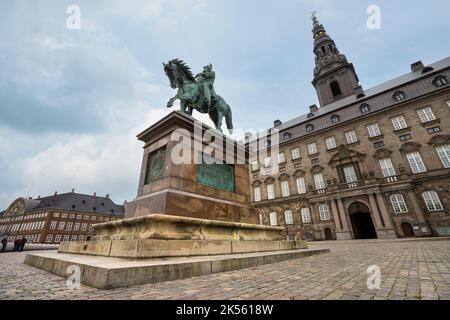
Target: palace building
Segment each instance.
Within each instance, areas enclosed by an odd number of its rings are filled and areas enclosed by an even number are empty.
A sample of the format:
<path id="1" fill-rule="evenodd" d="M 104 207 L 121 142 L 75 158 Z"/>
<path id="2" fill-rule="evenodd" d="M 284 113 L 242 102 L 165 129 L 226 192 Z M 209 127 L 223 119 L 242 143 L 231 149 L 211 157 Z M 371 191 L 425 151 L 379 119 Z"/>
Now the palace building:
<path id="1" fill-rule="evenodd" d="M 309 113 L 285 122 L 275 120 L 273 129 L 279 132 L 279 153 L 275 155 L 269 153 L 265 159 L 260 154 L 251 161 L 250 174 L 253 206 L 258 209 L 261 224 L 284 226 L 289 237 L 319 240 L 444 236 L 450 236 L 450 57 L 426 66 L 420 61 L 411 64 L 411 72 L 366 90 L 361 87 L 354 67 L 338 49 L 334 41 L 315 18 L 313 27 L 315 63 L 313 83 L 321 106 L 311 105 Z M 249 133 L 246 138 L 247 145 L 252 138 Z"/>
<path id="2" fill-rule="evenodd" d="M 61 194 L 56 193 L 51 196 L 34 198 L 18 198 L 4 211 L 0 213 L 0 236 L 6 235 L 10 242 L 25 235 L 29 243 L 40 243 L 55 244 L 65 241 L 82 241 L 89 240 L 94 234 L 93 224 L 123 219 L 124 215 L 124 206 L 115 204 L 107 194 L 105 197 L 100 197 L 95 194 L 91 195 L 79 194 L 73 191 L 69 193 Z"/>

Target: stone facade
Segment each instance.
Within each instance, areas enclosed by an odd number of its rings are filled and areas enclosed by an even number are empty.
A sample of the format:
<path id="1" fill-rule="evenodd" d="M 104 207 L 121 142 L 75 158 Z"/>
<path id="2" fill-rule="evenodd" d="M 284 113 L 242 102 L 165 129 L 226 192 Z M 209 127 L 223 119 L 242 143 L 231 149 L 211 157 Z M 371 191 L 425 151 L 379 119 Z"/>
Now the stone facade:
<path id="1" fill-rule="evenodd" d="M 312 106 L 309 114 L 283 123 L 277 120 L 274 124 L 279 133 L 279 156 L 266 149 L 271 160 L 265 160 L 261 152 L 252 159 L 250 173 L 253 206 L 259 210 L 261 223 L 284 226 L 290 237 L 319 240 L 330 239 L 381 238 L 435 236 L 449 236 L 450 231 L 450 86 L 447 79 L 450 73 L 450 57 L 425 67 L 421 62 L 412 64 L 412 72 L 365 91 L 357 86 L 351 95 L 344 94 L 331 97 L 333 88 L 320 87 L 317 91 L 321 107 Z M 336 72 L 343 68 L 348 72 L 355 72 L 353 67 L 344 59 L 337 59 L 338 52 L 333 41 L 325 32 L 315 38 L 316 67 L 314 83 L 328 81 L 346 82 L 347 78 L 336 78 Z M 329 50 L 318 49 L 318 43 L 325 41 L 320 37 L 326 37 L 325 42 L 332 45 Z M 251 146 L 251 141 L 261 139 L 246 135 L 247 143 Z M 325 31 L 321 25 L 315 28 L 316 32 Z"/>

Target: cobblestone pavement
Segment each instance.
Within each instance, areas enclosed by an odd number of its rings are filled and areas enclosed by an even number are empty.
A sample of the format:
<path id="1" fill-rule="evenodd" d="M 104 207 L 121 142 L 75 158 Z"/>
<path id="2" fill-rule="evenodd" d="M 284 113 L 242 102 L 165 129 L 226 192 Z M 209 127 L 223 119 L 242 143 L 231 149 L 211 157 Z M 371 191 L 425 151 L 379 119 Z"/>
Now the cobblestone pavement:
<path id="1" fill-rule="evenodd" d="M 26 253 L 0 253 L 0 299 L 228 299 L 408 299 L 450 299 L 450 240 L 440 241 L 394 241 L 389 242 L 371 241 L 327 242 L 310 244 L 311 249 L 328 247 L 332 250 L 330 254 L 326 254 L 228 272 L 168 282 L 123 288 L 106 291 L 83 286 L 79 289 L 69 289 L 64 278 L 22 264 Z M 367 288 L 367 268 L 372 265 L 378 265 L 381 270 L 381 289 L 372 291 Z"/>

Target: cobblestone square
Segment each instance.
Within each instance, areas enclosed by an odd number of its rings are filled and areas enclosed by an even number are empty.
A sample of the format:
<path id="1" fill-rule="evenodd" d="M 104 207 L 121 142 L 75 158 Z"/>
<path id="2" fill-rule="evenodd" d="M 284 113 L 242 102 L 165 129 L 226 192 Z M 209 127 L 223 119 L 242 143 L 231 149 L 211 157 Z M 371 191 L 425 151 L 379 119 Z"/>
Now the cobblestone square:
<path id="1" fill-rule="evenodd" d="M 26 253 L 0 253 L 0 299 L 184 299 L 271 299 L 298 300 L 313 299 L 374 300 L 384 299 L 403 300 L 450 299 L 450 239 L 436 241 L 424 240 L 402 240 L 382 241 L 378 240 L 335 242 L 319 242 L 310 244 L 310 248 L 330 248 L 332 253 L 228 272 L 174 281 L 104 291 L 82 285 L 80 289 L 71 289 L 66 286 L 66 279 L 29 266 L 22 263 Z M 381 289 L 368 289 L 367 282 L 368 276 L 367 267 L 377 265 L 381 271 Z"/>

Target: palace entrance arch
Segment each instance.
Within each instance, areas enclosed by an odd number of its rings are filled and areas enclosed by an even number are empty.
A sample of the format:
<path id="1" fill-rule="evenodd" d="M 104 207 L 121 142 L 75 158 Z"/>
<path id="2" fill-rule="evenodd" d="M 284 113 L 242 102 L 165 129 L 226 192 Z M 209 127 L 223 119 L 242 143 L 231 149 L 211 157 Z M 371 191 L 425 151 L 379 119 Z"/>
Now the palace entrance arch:
<path id="1" fill-rule="evenodd" d="M 348 210 L 350 218 L 355 239 L 376 239 L 377 237 L 374 225 L 369 208 L 364 203 L 358 202 L 354 202 L 356 203 L 351 204 Z"/>

